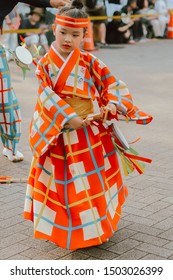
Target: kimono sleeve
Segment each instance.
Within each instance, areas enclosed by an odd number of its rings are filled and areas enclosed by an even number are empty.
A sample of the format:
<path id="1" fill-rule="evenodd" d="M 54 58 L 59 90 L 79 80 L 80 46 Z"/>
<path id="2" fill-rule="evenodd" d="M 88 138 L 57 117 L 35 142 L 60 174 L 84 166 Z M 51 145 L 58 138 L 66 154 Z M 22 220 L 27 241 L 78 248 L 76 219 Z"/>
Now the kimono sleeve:
<path id="1" fill-rule="evenodd" d="M 139 124 L 146 124 L 152 121 L 152 117 L 135 106 L 133 100 L 132 95 L 126 85 L 123 81 L 119 80 L 113 75 L 112 74 L 108 68 L 102 61 L 97 58 L 93 56 L 92 59 L 92 67 L 90 67 L 90 73 L 92 76 L 92 78 L 99 94 L 101 103 L 105 105 L 109 102 L 114 104 L 117 106 L 118 118 L 122 118 L 123 117 L 130 121 L 134 121 Z"/>
<path id="2" fill-rule="evenodd" d="M 51 146 L 56 144 L 57 139 L 63 127 L 68 121 L 74 117 L 78 116 L 70 105 L 68 104 L 55 93 L 52 87 L 52 83 L 47 71 L 46 67 L 40 64 L 39 63 L 37 67 L 36 73 L 39 83 L 38 96 L 34 113 L 31 123 L 30 128 L 29 138 L 31 149 L 33 152 L 34 156 L 39 157 L 48 150 Z"/>

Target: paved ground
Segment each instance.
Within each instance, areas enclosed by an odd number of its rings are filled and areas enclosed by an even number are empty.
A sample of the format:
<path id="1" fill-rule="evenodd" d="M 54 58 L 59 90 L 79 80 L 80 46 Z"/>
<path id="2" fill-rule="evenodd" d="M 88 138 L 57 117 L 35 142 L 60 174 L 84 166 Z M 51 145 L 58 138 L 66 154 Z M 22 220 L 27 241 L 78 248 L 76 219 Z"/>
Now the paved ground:
<path id="1" fill-rule="evenodd" d="M 100 50 L 94 54 L 99 57 L 108 65 L 115 75 L 125 81 L 133 93 L 135 103 L 145 111 L 153 115 L 154 121 L 148 126 L 129 125 L 120 123 L 121 127 L 130 142 L 140 136 L 142 140 L 135 144 L 135 148 L 144 156 L 150 156 L 153 160 L 153 164 L 147 167 L 144 175 L 132 174 L 129 178 L 124 178 L 129 188 L 129 197 L 123 209 L 123 215 L 117 231 L 110 241 L 101 246 L 73 251 L 64 250 L 49 242 L 33 239 L 33 227 L 31 222 L 23 220 L 23 208 L 26 183 L 0 184 L 0 259 L 10 259 L 14 260 L 21 259 L 115 259 L 173 259 L 173 144 L 172 114 L 173 100 L 173 67 L 172 58 L 173 40 L 159 40 L 140 44 L 133 46 L 118 47 L 114 49 Z M 20 163 L 11 163 L 5 158 L 0 155 L 0 175 L 9 175 L 19 178 L 26 178 L 29 170 L 31 155 L 28 143 L 27 131 L 34 107 L 36 96 L 37 82 L 34 76 L 34 66 L 27 76 L 26 81 L 22 80 L 21 70 L 12 63 L 10 64 L 12 75 L 13 85 L 20 101 L 23 118 L 23 134 L 19 147 L 25 156 L 25 161 Z"/>

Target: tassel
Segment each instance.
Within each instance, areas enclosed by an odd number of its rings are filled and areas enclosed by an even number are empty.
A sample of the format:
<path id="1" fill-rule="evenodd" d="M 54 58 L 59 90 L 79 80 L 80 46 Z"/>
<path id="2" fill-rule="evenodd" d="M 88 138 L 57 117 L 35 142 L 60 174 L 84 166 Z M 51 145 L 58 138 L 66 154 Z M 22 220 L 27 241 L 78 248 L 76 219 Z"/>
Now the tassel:
<path id="1" fill-rule="evenodd" d="M 127 176 L 135 170 L 140 174 L 144 173 L 145 167 L 144 161 L 146 163 L 151 163 L 152 161 L 151 159 L 141 156 L 139 156 L 137 151 L 130 147 L 127 149 L 125 149 L 121 146 L 117 144 L 117 139 L 118 138 L 114 137 L 113 133 L 109 131 L 109 133 L 111 136 L 112 142 L 115 148 L 119 154 L 121 159 L 124 175 Z"/>

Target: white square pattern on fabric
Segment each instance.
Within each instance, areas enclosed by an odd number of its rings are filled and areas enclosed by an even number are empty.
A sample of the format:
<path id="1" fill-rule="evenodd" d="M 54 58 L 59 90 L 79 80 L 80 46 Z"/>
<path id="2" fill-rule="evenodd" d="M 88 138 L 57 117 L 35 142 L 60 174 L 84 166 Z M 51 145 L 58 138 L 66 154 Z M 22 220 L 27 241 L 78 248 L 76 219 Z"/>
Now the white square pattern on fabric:
<path id="1" fill-rule="evenodd" d="M 79 142 L 78 136 L 76 131 L 74 130 L 70 132 L 69 131 L 70 140 L 70 144 L 74 145 L 72 144 L 78 144 Z M 67 145 L 69 144 L 67 136 L 67 133 L 63 133 L 63 136 L 64 144 Z"/>
<path id="2" fill-rule="evenodd" d="M 31 201 L 33 194 L 33 187 L 29 184 L 28 183 L 27 188 L 26 197 L 25 204 L 24 208 L 26 212 L 31 212 L 32 204 L 32 199 Z"/>
<path id="3" fill-rule="evenodd" d="M 56 216 L 56 212 L 55 212 L 45 205 L 43 207 L 43 204 L 41 202 L 34 200 L 34 225 L 36 225 L 37 223 L 37 219 L 39 219 L 37 227 L 35 230 L 39 231 L 50 236 L 51 236 L 53 228 L 53 224 Z M 39 218 L 39 214 L 42 209 L 42 207 L 44 208 L 42 214 L 41 212 L 41 216 Z"/>
<path id="4" fill-rule="evenodd" d="M 78 193 L 82 191 L 90 189 L 90 186 L 88 181 L 87 176 L 83 176 L 81 175 L 86 175 L 86 173 L 84 165 L 82 161 L 77 163 L 76 162 L 72 164 L 69 165 L 70 172 L 72 176 L 72 177 L 79 176 L 80 176 L 80 177 L 74 180 L 74 182 L 76 193 Z"/>
<path id="5" fill-rule="evenodd" d="M 113 219 L 116 212 L 115 211 L 118 204 L 118 199 L 117 184 L 114 184 L 110 189 L 105 192 L 105 196 L 107 205 L 108 205 L 108 209 L 112 218 Z"/>
<path id="6" fill-rule="evenodd" d="M 104 233 L 101 226 L 101 222 L 96 220 L 100 218 L 98 212 L 97 208 L 95 206 L 94 208 L 86 210 L 82 212 L 80 212 L 80 216 L 82 223 L 82 225 L 89 224 L 83 227 L 84 239 L 85 240 L 89 240 L 93 238 L 99 237 L 100 236 Z M 88 223 L 92 223 L 90 224 Z"/>

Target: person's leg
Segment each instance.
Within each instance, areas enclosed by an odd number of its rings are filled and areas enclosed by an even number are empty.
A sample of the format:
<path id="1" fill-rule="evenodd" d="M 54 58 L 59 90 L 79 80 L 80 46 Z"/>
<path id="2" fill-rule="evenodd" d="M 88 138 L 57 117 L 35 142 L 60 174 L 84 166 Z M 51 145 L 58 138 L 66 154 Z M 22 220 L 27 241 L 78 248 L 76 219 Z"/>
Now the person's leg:
<path id="1" fill-rule="evenodd" d="M 163 39 L 165 32 L 167 21 L 167 19 L 163 17 L 161 18 L 159 18 L 160 28 L 160 37 L 162 37 Z"/>
<path id="2" fill-rule="evenodd" d="M 41 34 L 40 37 L 40 45 L 43 46 L 44 50 L 47 52 L 49 49 L 48 41 L 46 35 L 45 34 Z"/>
<path id="3" fill-rule="evenodd" d="M 107 42 L 105 41 L 106 35 L 106 27 L 105 23 L 101 23 L 99 24 L 98 33 L 100 34 L 98 34 L 100 41 L 100 43 L 104 44 Z"/>
<path id="4" fill-rule="evenodd" d="M 39 36 L 38 34 L 35 34 L 25 37 L 25 39 L 24 39 L 27 46 L 33 57 L 35 57 L 36 52 L 37 54 L 37 50 L 36 48 L 39 44 Z"/>
<path id="5" fill-rule="evenodd" d="M 158 19 L 155 19 L 151 21 L 152 26 L 153 28 L 154 36 L 157 37 L 162 36 L 160 35 L 161 33 L 160 28 L 160 24 Z"/>
<path id="6" fill-rule="evenodd" d="M 19 141 L 21 134 L 21 121 L 20 110 L 17 98 L 13 89 L 11 85 L 10 73 L 7 61 L 4 47 L 0 44 L 0 139 L 4 147 L 3 151 L 3 155 L 7 157 L 11 161 L 15 161 L 13 162 L 19 161 L 24 159 L 24 157 L 17 149 L 17 145 Z"/>

